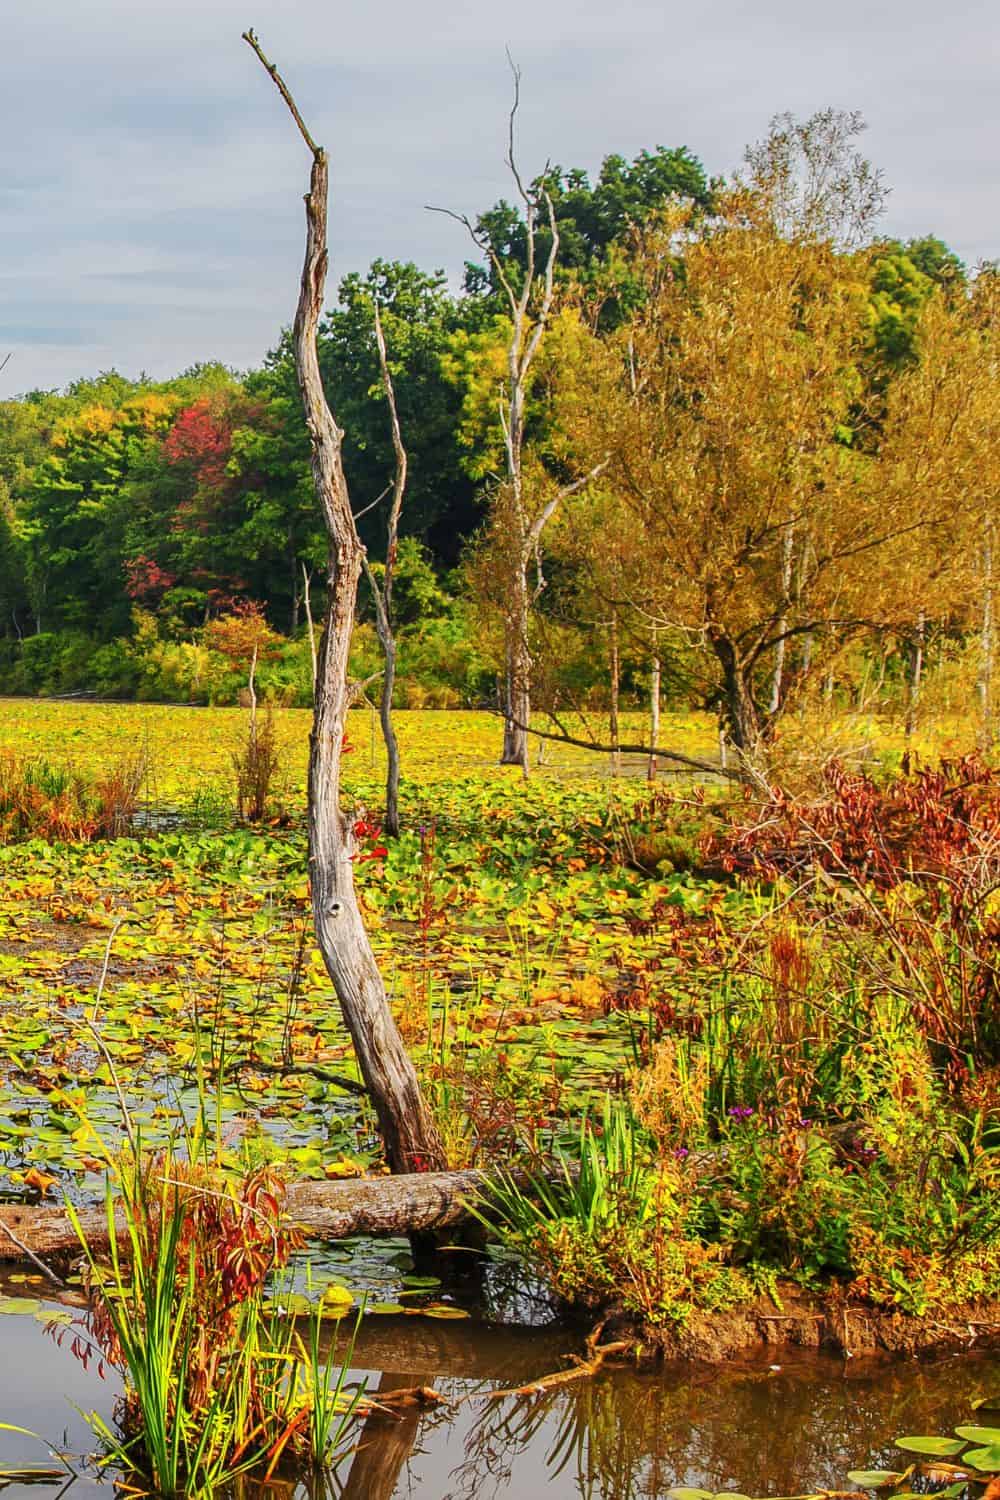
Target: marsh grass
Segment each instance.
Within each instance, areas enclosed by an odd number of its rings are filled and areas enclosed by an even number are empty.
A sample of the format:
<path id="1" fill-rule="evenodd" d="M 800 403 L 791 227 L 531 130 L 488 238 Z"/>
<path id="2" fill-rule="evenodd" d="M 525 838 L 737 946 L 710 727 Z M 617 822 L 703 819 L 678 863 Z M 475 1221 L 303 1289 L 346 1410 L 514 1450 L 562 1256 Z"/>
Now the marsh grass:
<path id="1" fill-rule="evenodd" d="M 264 1169 L 234 1180 L 217 1173 L 206 1150 L 200 1161 L 171 1148 L 158 1154 L 122 1153 L 107 1176 L 105 1202 L 110 1250 L 105 1261 L 88 1244 L 72 1205 L 67 1206 L 83 1245 L 92 1299 L 88 1336 L 121 1375 L 125 1386 L 111 1426 L 95 1414 L 91 1422 L 105 1449 L 105 1462 L 121 1471 L 132 1489 L 167 1495 L 201 1495 L 247 1472 L 259 1476 L 329 1469 L 343 1453 L 361 1392 L 345 1388 L 346 1364 L 337 1359 L 336 1344 L 324 1357 L 320 1340 L 321 1303 L 305 1338 L 282 1307 L 281 1274 L 301 1240 L 281 1222 L 281 1184 Z"/>
<path id="2" fill-rule="evenodd" d="M 87 777 L 41 756 L 22 756 L 0 750 L 0 844 L 31 838 L 62 842 L 86 842 L 102 838 L 118 838 L 130 832 L 150 770 L 145 752 L 123 758 Z"/>

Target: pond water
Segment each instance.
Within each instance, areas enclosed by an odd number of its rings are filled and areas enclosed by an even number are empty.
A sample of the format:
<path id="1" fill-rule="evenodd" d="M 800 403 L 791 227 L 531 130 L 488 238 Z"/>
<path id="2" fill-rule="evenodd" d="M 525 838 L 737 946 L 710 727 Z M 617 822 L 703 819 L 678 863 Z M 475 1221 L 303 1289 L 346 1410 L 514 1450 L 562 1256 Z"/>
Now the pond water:
<path id="1" fill-rule="evenodd" d="M 387 1316 L 365 1318 L 353 1359 L 374 1392 L 426 1383 L 453 1403 L 400 1419 L 368 1422 L 359 1450 L 346 1460 L 327 1492 L 331 1500 L 570 1500 L 625 1500 L 662 1496 L 675 1485 L 761 1496 L 801 1495 L 817 1489 L 848 1490 L 850 1468 L 901 1466 L 891 1439 L 905 1433 L 942 1432 L 969 1418 L 972 1399 L 1000 1391 L 1000 1358 L 966 1356 L 931 1364 L 875 1364 L 801 1356 L 778 1367 L 753 1362 L 720 1368 L 670 1367 L 648 1374 L 616 1370 L 532 1397 L 488 1400 L 485 1392 L 526 1382 L 565 1366 L 565 1355 L 580 1344 L 568 1330 L 509 1328 L 474 1319 L 459 1323 Z M 77 1460 L 94 1446 L 78 1407 L 110 1415 L 115 1392 L 114 1378 L 100 1379 L 93 1364 L 87 1371 L 69 1350 L 73 1329 L 55 1330 L 62 1344 L 32 1316 L 0 1316 L 0 1421 L 32 1428 L 69 1455 L 80 1476 L 66 1490 L 72 1500 L 113 1500 L 115 1490 Z M 45 1445 L 15 1433 L 0 1432 L 0 1467 L 48 1464 Z M 37 1500 L 58 1490 L 10 1484 L 5 1500 Z M 291 1500 L 288 1488 L 269 1490 L 270 1497 Z"/>

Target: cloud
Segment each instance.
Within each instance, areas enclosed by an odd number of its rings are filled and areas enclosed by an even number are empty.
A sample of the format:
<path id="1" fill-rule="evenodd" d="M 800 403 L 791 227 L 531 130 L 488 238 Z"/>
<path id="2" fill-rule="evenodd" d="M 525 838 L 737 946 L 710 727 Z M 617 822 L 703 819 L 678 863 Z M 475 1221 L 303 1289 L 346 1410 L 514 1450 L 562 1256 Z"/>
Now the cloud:
<path id="1" fill-rule="evenodd" d="M 458 272 L 470 250 L 457 224 L 424 211 L 428 201 L 475 213 L 510 191 L 502 160 L 511 84 L 503 50 L 508 45 L 525 73 L 518 150 L 528 172 L 548 160 L 595 170 L 606 153 L 685 143 L 717 174 L 737 165 L 745 142 L 763 135 L 770 116 L 786 108 L 804 116 L 825 105 L 862 109 L 872 125 L 864 146 L 894 187 L 885 229 L 900 234 L 938 233 L 969 260 L 1000 254 L 1000 208 L 994 159 L 1000 111 L 995 85 L 1000 19 L 983 0 L 956 0 L 944 14 L 935 0 L 773 1 L 766 9 L 736 0 L 709 0 L 683 11 L 656 0 L 511 0 L 500 10 L 449 1 L 254 0 L 261 43 L 285 71 L 316 136 L 330 148 L 332 281 L 382 255 Z M 17 346 L 5 390 L 64 382 L 110 364 L 163 376 L 204 357 L 245 366 L 260 359 L 292 312 L 302 243 L 302 203 L 309 161 L 269 80 L 239 37 L 247 18 L 246 0 L 49 1 L 8 7 L 0 67 L 0 224 L 0 340 Z"/>

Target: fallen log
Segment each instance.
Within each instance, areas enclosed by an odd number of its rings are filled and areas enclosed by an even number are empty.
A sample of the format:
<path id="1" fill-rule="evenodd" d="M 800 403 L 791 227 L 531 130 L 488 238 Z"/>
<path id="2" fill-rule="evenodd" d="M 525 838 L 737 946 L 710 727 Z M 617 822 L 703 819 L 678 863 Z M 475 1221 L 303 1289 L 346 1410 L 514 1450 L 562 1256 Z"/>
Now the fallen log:
<path id="1" fill-rule="evenodd" d="M 284 1210 L 286 1221 L 312 1238 L 335 1240 L 358 1234 L 377 1236 L 407 1235 L 450 1228 L 471 1218 L 469 1204 L 487 1181 L 484 1172 L 467 1170 L 326 1181 L 298 1181 L 288 1185 Z M 0 1204 L 0 1262 L 24 1262 L 33 1258 L 62 1258 L 80 1252 L 80 1241 L 63 1208 L 45 1204 Z M 107 1217 L 103 1207 L 78 1209 L 81 1228 L 91 1248 L 102 1249 L 108 1244 Z"/>

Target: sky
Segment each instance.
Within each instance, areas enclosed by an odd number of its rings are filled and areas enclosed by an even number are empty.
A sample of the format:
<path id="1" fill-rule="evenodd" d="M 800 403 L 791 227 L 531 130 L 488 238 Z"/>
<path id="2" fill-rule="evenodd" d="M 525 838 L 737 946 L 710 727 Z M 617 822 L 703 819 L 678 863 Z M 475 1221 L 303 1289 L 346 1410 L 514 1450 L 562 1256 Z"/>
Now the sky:
<path id="1" fill-rule="evenodd" d="M 458 223 L 425 209 L 429 202 L 474 216 L 511 190 L 503 159 L 511 86 L 505 47 L 523 71 L 517 157 L 529 176 L 549 161 L 596 172 L 604 155 L 687 144 L 713 175 L 732 171 L 775 114 L 788 110 L 802 118 L 826 106 L 862 112 L 869 126 L 861 145 L 892 187 L 883 229 L 900 237 L 935 233 L 970 263 L 999 257 L 1000 6 L 986 0 L 756 0 L 697 0 L 684 6 L 658 0 L 507 0 L 503 5 L 430 0 L 0 0 L 0 361 L 0 399 L 37 387 L 54 388 L 109 367 L 161 379 L 210 358 L 244 369 L 259 363 L 293 315 L 303 244 L 302 196 L 308 181 L 309 156 L 272 84 L 239 35 L 249 24 L 284 74 L 311 129 L 331 157 L 331 295 L 340 277 L 382 256 L 458 275 L 470 248 Z"/>

